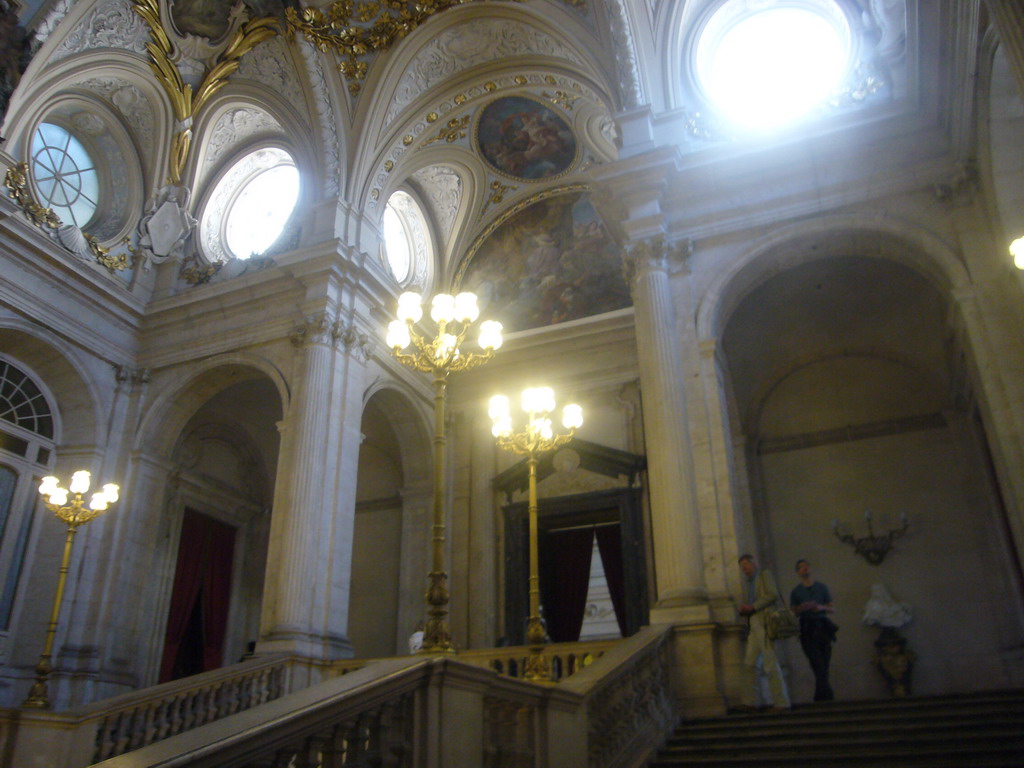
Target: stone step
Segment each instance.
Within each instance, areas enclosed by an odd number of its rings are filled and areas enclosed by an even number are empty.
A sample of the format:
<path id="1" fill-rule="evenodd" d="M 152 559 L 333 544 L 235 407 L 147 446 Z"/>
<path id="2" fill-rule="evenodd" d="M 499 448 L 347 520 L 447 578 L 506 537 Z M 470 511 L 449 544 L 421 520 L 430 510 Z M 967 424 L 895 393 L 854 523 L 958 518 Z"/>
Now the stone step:
<path id="1" fill-rule="evenodd" d="M 956 749 L 969 747 L 983 751 L 989 748 L 1004 748 L 1011 743 L 1024 748 L 1024 730 L 1017 723 L 1013 725 L 990 729 L 982 733 L 937 730 L 916 735 L 893 730 L 885 734 L 868 735 L 858 733 L 838 732 L 831 741 L 795 734 L 788 734 L 770 737 L 693 743 L 672 740 L 663 751 L 667 754 L 698 754 L 747 753 L 751 750 L 791 750 L 795 752 L 813 753 L 832 749 L 840 744 L 844 753 L 876 750 L 880 749 L 893 752 L 914 751 L 923 747 Z"/>
<path id="2" fill-rule="evenodd" d="M 653 768 L 677 766 L 719 766 L 723 768 L 770 768 L 774 766 L 888 768 L 1024 768 L 1024 691 L 997 691 L 966 695 L 851 702 L 831 702 L 797 706 L 794 710 L 776 713 L 744 714 L 688 722 L 679 727 L 649 765 Z"/>
<path id="3" fill-rule="evenodd" d="M 911 727 L 922 724 L 937 724 L 943 727 L 957 727 L 977 723 L 982 725 L 993 720 L 1014 720 L 1024 723 L 1024 710 L 1004 708 L 981 712 L 967 710 L 932 713 L 911 712 L 882 715 L 868 712 L 837 717 L 804 718 L 795 713 L 776 713 L 746 717 L 737 716 L 729 721 L 696 721 L 680 727 L 679 732 L 689 734 L 718 734 L 725 735 L 763 731 L 789 731 L 795 729 L 840 728 L 880 728 L 902 726 Z"/>
<path id="4" fill-rule="evenodd" d="M 826 722 L 803 726 L 798 731 L 802 738 L 810 740 L 833 739 L 848 739 L 864 740 L 887 737 L 896 734 L 903 738 L 922 739 L 945 735 L 950 732 L 963 732 L 975 735 L 988 735 L 995 732 L 1024 733 L 1024 717 L 991 716 L 983 719 L 938 719 L 925 717 L 885 722 L 871 720 L 859 723 L 840 723 Z M 785 737 L 790 738 L 794 733 L 794 727 L 788 722 L 779 722 L 753 725 L 739 732 L 729 731 L 716 727 L 691 727 L 676 733 L 669 739 L 668 746 L 722 742 L 734 743 L 739 739 L 745 743 L 758 742 Z"/>

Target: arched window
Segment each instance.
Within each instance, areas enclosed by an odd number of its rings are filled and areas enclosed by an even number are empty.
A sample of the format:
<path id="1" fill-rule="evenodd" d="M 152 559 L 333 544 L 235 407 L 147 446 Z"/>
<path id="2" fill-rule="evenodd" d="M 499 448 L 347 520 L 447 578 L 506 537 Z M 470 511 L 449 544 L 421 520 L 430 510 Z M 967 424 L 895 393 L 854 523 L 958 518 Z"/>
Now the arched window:
<path id="1" fill-rule="evenodd" d="M 399 190 L 392 194 L 385 206 L 382 222 L 384 245 L 384 252 L 387 264 L 395 280 L 402 286 L 408 285 L 415 277 L 423 274 L 427 263 L 432 255 L 432 239 L 428 224 L 421 207 L 409 193 Z"/>
<path id="2" fill-rule="evenodd" d="M 100 181 L 93 159 L 81 141 L 64 128 L 56 124 L 43 122 L 38 126 L 33 136 L 31 151 L 32 156 L 31 171 L 36 190 L 44 205 L 52 209 L 63 222 L 73 224 L 81 228 L 91 221 L 99 205 Z"/>
<path id="3" fill-rule="evenodd" d="M 692 64 L 696 79 L 708 102 L 723 119 L 738 129 L 751 132 L 771 131 L 805 118 L 824 105 L 843 84 L 851 67 L 852 38 L 849 22 L 842 8 L 833 0 L 724 0 L 708 18 L 699 35 L 693 54 Z"/>
<path id="4" fill-rule="evenodd" d="M 37 482 L 41 475 L 46 474 L 53 457 L 55 430 L 55 419 L 47 398 L 40 387 L 26 371 L 10 361 L 0 358 L 0 633 L 5 633 L 10 625 L 29 537 L 38 505 Z"/>
<path id="5" fill-rule="evenodd" d="M 219 180 L 205 208 L 201 230 L 201 242 L 205 253 L 212 261 L 224 261 L 230 258 L 244 259 L 262 254 L 272 246 L 281 235 L 296 206 L 300 190 L 300 176 L 292 156 L 285 149 L 270 147 L 251 152 L 235 162 Z"/>

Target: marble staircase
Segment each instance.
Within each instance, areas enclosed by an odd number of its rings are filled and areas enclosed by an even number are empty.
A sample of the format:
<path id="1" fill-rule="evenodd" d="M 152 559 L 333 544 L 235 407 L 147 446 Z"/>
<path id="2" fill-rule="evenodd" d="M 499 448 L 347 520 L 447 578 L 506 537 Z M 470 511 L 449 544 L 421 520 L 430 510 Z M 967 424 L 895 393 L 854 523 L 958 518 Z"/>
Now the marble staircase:
<path id="1" fill-rule="evenodd" d="M 937 697 L 915 697 L 886 701 L 833 702 L 799 706 L 787 712 L 738 715 L 706 720 L 689 721 L 679 726 L 666 744 L 649 764 L 649 768 L 670 768 L 676 766 L 713 766 L 720 768 L 823 767 L 856 766 L 860 768 L 979 768 L 986 767 L 1019 768 L 1024 765 L 1024 690 Z"/>

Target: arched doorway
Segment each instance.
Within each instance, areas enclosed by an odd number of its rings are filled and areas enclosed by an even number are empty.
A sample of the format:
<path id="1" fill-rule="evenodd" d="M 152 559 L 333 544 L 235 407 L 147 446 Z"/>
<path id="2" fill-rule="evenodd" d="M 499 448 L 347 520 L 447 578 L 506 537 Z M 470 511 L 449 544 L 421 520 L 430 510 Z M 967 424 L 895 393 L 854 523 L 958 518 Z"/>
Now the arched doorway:
<path id="1" fill-rule="evenodd" d="M 382 657 L 408 652 L 407 640 L 424 614 L 423 593 L 426 581 L 431 495 L 429 445 L 422 420 L 404 397 L 393 390 L 380 390 L 371 396 L 364 409 L 361 425 L 363 440 L 360 447 L 349 616 L 349 636 L 358 657 Z"/>
<path id="2" fill-rule="evenodd" d="M 163 523 L 167 542 L 163 554 L 163 569 L 167 576 L 163 592 L 158 680 L 162 682 L 232 664 L 250 650 L 258 638 L 279 437 L 276 425 L 283 411 L 275 384 L 254 370 L 236 366 L 227 366 L 203 374 L 204 384 L 198 385 L 208 396 L 184 423 L 171 454 L 172 471 L 168 481 L 168 499 Z"/>
<path id="3" fill-rule="evenodd" d="M 918 654 L 915 694 L 992 687 L 1003 684 L 1001 648 L 1020 642 L 1021 630 L 1011 611 L 999 610 L 995 600 L 1018 599 L 1020 573 L 987 457 L 987 446 L 970 381 L 968 357 L 946 294 L 918 271 L 892 260 L 851 255 L 818 259 L 793 266 L 761 281 L 742 298 L 729 318 L 722 337 L 735 422 L 746 443 L 754 536 L 765 560 L 775 567 L 784 596 L 795 583 L 793 562 L 807 557 L 836 599 L 841 632 L 833 662 L 833 679 L 840 698 L 884 696 L 884 682 L 870 666 L 878 629 L 861 626 L 861 618 L 873 584 L 881 583 L 914 608 L 915 618 L 904 632 Z M 903 514 L 909 521 L 908 531 L 880 565 L 869 563 L 833 535 L 833 521 L 863 537 L 868 513 L 881 531 L 900 527 Z M 793 640 L 790 677 L 796 699 L 807 698 L 814 682 Z"/>

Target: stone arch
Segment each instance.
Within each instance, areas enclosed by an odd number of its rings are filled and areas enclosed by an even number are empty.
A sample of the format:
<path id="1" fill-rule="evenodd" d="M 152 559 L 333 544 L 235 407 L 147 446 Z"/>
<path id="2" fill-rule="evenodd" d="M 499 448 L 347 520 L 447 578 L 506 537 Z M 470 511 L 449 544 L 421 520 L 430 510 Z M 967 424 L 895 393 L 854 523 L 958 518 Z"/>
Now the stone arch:
<path id="1" fill-rule="evenodd" d="M 731 261 L 726 269 L 714 276 L 704 294 L 697 311 L 697 332 L 700 339 L 719 339 L 729 317 L 745 296 L 771 276 L 790 267 L 835 255 L 855 253 L 888 259 L 904 264 L 936 284 L 944 295 L 970 287 L 970 277 L 965 266 L 953 249 L 934 234 L 905 221 L 856 215 L 822 217 L 780 228 L 761 238 Z"/>
<path id="2" fill-rule="evenodd" d="M 59 451 L 60 445 L 99 446 L 103 441 L 102 430 L 105 424 L 103 416 L 104 399 L 94 372 L 86 359 L 55 334 L 27 323 L 2 319 L 0 323 L 0 349 L 26 367 L 49 398 L 55 420 L 54 438 Z M 114 379 L 112 371 L 110 377 L 110 390 Z"/>
<path id="3" fill-rule="evenodd" d="M 427 420 L 408 394 L 388 382 L 380 382 L 366 392 L 361 426 L 363 441 L 360 452 L 353 538 L 352 583 L 349 619 L 350 638 L 358 656 L 392 655 L 406 652 L 406 641 L 417 621 L 423 615 L 422 590 L 427 569 L 433 466 Z"/>
<path id="4" fill-rule="evenodd" d="M 227 387 L 249 379 L 265 376 L 272 382 L 279 396 L 282 413 L 287 413 L 290 400 L 290 389 L 287 381 L 280 369 L 268 359 L 249 353 L 233 353 L 214 357 L 173 374 L 160 388 L 153 398 L 137 432 L 133 447 L 139 451 L 145 446 L 155 456 L 165 459 L 171 456 L 179 434 L 199 407 L 213 396 Z"/>

